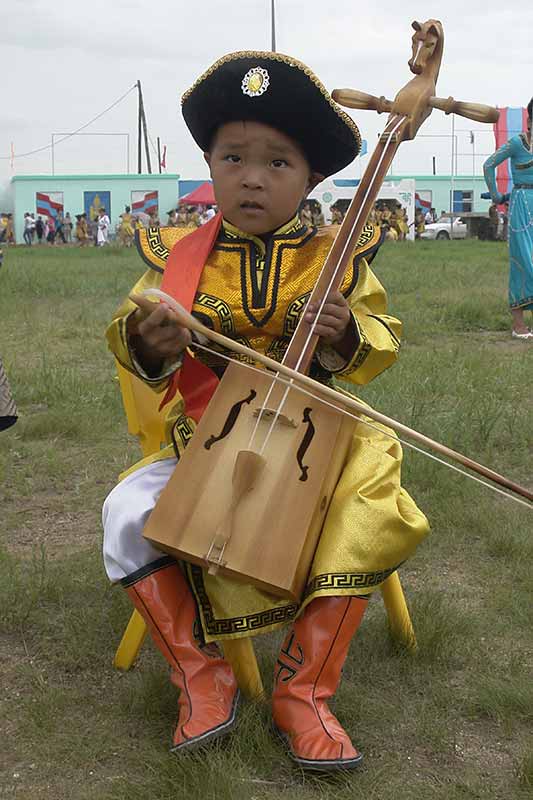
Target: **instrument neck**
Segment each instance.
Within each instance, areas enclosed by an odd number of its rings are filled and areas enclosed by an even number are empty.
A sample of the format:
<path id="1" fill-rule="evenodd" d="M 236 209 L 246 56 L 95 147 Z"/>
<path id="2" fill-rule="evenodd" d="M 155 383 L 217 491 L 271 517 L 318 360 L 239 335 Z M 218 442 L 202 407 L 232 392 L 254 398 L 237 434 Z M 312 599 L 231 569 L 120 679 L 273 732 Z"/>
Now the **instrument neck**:
<path id="1" fill-rule="evenodd" d="M 329 293 L 339 289 L 356 247 L 385 177 L 399 145 L 408 122 L 406 118 L 394 115 L 389 120 L 359 184 L 357 191 L 347 211 L 310 298 L 309 302 L 321 307 Z M 306 321 L 303 314 L 283 360 L 283 364 L 302 373 L 308 372 L 319 338 L 314 332 L 314 326 Z"/>

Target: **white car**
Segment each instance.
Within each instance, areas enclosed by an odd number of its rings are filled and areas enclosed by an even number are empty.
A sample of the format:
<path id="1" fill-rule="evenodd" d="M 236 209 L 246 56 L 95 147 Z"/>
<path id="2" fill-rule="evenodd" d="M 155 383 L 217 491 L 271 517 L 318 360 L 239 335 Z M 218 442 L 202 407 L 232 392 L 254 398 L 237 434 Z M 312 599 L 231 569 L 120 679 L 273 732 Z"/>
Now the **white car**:
<path id="1" fill-rule="evenodd" d="M 467 224 L 459 218 L 455 218 L 453 222 L 453 233 L 450 218 L 444 217 L 434 223 L 426 224 L 425 229 L 420 235 L 420 239 L 436 239 L 440 240 L 459 239 L 465 239 L 467 235 Z"/>

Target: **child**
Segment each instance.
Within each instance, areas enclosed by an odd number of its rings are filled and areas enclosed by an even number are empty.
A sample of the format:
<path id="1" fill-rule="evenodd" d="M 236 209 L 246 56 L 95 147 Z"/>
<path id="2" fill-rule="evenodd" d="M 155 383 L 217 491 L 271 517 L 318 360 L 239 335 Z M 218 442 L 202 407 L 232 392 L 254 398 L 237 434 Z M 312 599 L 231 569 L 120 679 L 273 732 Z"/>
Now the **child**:
<path id="1" fill-rule="evenodd" d="M 427 520 L 400 486 L 401 451 L 397 442 L 380 430 L 359 425 L 328 513 L 300 606 L 187 564 L 180 565 L 141 537 L 144 524 L 191 435 L 226 361 L 214 354 L 183 355 L 192 338 L 167 307 L 140 300 L 144 314 L 128 299 L 117 313 L 106 335 L 118 362 L 159 391 L 167 387 L 167 448 L 145 460 L 112 491 L 104 505 L 104 560 L 109 579 L 122 584 L 149 627 L 153 640 L 171 667 L 171 679 L 180 690 L 178 723 L 172 749 L 180 750 L 224 734 L 234 724 L 238 693 L 232 669 L 210 642 L 268 631 L 293 620 L 277 661 L 272 711 L 276 726 L 297 763 L 308 769 L 327 770 L 356 767 L 362 757 L 325 703 L 336 691 L 350 642 L 360 624 L 370 593 L 412 553 L 427 531 Z M 220 214 L 197 231 L 162 228 L 157 236 L 139 235 L 141 253 L 150 267 L 135 287 L 135 293 L 174 280 L 177 300 L 197 269 L 197 287 L 191 309 L 207 325 L 281 361 L 333 241 L 332 228 L 305 227 L 296 214 L 303 200 L 319 181 L 348 165 L 360 151 L 361 139 L 355 123 L 334 102 L 314 74 L 300 62 L 277 53 L 244 52 L 224 56 L 199 78 L 182 100 L 184 119 L 209 165 Z M 386 294 L 367 264 L 380 245 L 380 230 L 367 226 L 339 291 L 331 292 L 316 324 L 320 340 L 310 373 L 325 382 L 334 374 L 356 384 L 365 384 L 396 361 L 401 323 L 386 314 Z M 314 321 L 318 309 L 306 307 L 307 321 Z"/>

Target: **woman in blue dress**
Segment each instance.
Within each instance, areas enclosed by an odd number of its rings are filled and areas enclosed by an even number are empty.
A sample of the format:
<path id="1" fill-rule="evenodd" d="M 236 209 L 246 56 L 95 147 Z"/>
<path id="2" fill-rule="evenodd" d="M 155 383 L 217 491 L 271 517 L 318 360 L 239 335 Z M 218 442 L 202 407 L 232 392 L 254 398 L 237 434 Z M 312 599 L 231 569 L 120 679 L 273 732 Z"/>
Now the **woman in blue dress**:
<path id="1" fill-rule="evenodd" d="M 524 310 L 533 311 L 533 145 L 531 133 L 533 102 L 533 97 L 528 106 L 528 133 L 514 136 L 494 153 L 484 164 L 484 176 L 493 202 L 500 205 L 507 197 L 498 192 L 495 173 L 497 165 L 509 158 L 511 159 L 511 173 L 514 184 L 510 200 L 509 215 L 509 248 L 510 258 L 509 303 L 513 321 L 512 336 L 516 338 L 533 340 L 533 333 L 528 328 L 524 320 Z"/>

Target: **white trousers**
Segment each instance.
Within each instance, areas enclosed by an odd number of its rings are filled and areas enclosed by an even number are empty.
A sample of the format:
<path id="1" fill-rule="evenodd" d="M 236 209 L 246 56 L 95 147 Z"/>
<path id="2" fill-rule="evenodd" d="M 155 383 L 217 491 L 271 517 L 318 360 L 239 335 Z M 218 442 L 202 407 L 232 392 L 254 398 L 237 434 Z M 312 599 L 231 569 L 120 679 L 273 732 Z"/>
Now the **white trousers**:
<path id="1" fill-rule="evenodd" d="M 105 500 L 102 515 L 104 532 L 103 549 L 104 566 L 111 582 L 117 582 L 147 565 L 161 558 L 164 554 L 151 545 L 142 535 L 146 521 L 177 463 L 177 459 L 173 458 L 155 462 L 139 469 L 129 475 L 114 488 Z"/>

